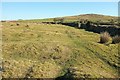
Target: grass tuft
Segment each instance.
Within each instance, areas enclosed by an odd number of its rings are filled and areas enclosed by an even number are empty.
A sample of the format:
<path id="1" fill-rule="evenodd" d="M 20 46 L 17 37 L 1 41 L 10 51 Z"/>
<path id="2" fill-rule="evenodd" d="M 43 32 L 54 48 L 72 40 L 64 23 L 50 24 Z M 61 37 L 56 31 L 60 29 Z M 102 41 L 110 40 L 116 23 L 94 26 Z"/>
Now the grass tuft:
<path id="1" fill-rule="evenodd" d="M 107 43 L 108 42 L 110 38 L 110 34 L 107 32 L 102 32 L 100 35 L 100 43 Z"/>
<path id="2" fill-rule="evenodd" d="M 120 36 L 117 35 L 112 38 L 112 43 L 115 44 L 120 42 Z"/>

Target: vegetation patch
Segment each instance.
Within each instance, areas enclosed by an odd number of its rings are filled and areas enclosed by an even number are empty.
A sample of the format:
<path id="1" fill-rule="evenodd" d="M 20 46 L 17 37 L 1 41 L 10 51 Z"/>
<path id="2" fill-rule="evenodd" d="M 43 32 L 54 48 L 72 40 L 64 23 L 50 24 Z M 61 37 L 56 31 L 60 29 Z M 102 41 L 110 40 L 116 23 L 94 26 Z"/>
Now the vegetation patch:
<path id="1" fill-rule="evenodd" d="M 68 73 L 76 75 L 72 77 L 85 78 L 118 78 L 118 72 L 117 68 L 120 67 L 119 62 L 118 48 L 118 44 L 109 44 L 109 46 L 107 46 L 103 44 L 98 43 L 101 35 L 96 33 L 86 31 L 83 29 L 76 29 L 76 28 L 63 25 L 59 24 L 46 24 L 40 23 L 42 24 L 29 23 L 29 27 L 24 27 L 27 25 L 28 21 L 24 22 L 19 22 L 20 25 L 18 26 L 14 23 L 9 22 L 3 23 L 3 34 L 2 32 L 3 43 L 2 48 L 3 48 L 2 52 L 3 58 L 3 75 L 2 73 L 3 78 L 9 78 L 7 77 L 14 78 L 56 78 L 67 75 L 66 77 L 69 77 Z M 107 34 L 107 38 L 108 37 L 107 33 L 105 33 L 105 37 Z M 74 70 L 75 66 L 76 68 L 75 72 Z M 13 24 L 13 26 L 9 25 Z"/>

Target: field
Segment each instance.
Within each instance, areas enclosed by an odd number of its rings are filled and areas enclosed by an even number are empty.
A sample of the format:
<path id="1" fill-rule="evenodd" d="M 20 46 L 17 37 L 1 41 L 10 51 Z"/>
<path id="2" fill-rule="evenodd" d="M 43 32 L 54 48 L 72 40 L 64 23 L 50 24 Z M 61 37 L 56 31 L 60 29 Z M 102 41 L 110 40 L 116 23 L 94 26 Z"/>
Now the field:
<path id="1" fill-rule="evenodd" d="M 3 22 L 2 25 L 2 38 L 3 42 L 2 46 L 3 66 L 3 72 L 2 77 L 5 78 L 55 78 L 63 76 L 67 77 L 64 75 L 69 73 L 66 71 L 70 68 L 74 68 L 78 70 L 74 71 L 75 77 L 82 78 L 118 78 L 118 67 L 120 67 L 118 59 L 119 59 L 118 50 L 118 45 L 120 44 L 103 44 L 99 43 L 100 39 L 100 34 L 95 33 L 86 31 L 83 29 L 79 29 L 72 27 L 59 24 L 47 24 L 39 23 L 41 24 L 33 23 L 32 23 L 28 21 L 24 22 L 20 21 L 22 22 Z M 17 26 L 16 23 L 20 23 Z M 30 24 L 27 26 L 25 25 Z M 111 40 L 110 42 L 107 43 L 111 43 Z"/>

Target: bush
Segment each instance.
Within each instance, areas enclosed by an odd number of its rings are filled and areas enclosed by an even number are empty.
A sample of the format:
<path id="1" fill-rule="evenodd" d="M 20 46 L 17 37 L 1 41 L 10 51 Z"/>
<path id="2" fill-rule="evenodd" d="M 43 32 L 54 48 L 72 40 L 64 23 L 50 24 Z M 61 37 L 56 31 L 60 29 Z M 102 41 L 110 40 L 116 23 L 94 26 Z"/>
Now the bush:
<path id="1" fill-rule="evenodd" d="M 28 28 L 30 26 L 28 24 L 24 27 Z"/>
<path id="2" fill-rule="evenodd" d="M 107 43 L 109 41 L 110 37 L 110 36 L 108 32 L 102 32 L 100 35 L 100 43 Z"/>
<path id="3" fill-rule="evenodd" d="M 13 26 L 13 24 L 9 25 L 12 26 Z"/>
<path id="4" fill-rule="evenodd" d="M 112 38 L 112 42 L 113 44 L 118 43 L 120 42 L 120 36 L 117 35 Z"/>
<path id="5" fill-rule="evenodd" d="M 91 22 L 89 21 L 88 20 L 86 24 L 87 28 L 90 28 L 91 26 Z"/>
<path id="6" fill-rule="evenodd" d="M 59 23 L 63 23 L 64 22 L 64 18 L 54 18 L 53 20 L 55 24 Z"/>
<path id="7" fill-rule="evenodd" d="M 17 23 L 15 24 L 18 26 L 21 24 Z"/>

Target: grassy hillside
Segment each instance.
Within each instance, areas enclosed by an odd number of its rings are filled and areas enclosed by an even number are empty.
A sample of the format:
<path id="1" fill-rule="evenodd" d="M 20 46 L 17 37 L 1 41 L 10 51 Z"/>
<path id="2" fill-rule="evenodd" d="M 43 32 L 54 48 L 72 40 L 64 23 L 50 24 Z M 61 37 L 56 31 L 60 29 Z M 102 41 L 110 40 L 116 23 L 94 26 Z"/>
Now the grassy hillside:
<path id="1" fill-rule="evenodd" d="M 102 77 L 109 78 L 113 78 L 118 77 L 118 74 L 117 67 L 120 67 L 118 63 L 118 57 L 119 59 L 118 50 L 118 44 L 114 44 L 106 45 L 98 43 L 99 41 L 99 34 L 88 32 L 82 29 L 77 29 L 72 27 L 56 24 L 48 24 L 50 25 L 44 24 L 39 24 L 29 23 L 29 27 L 25 27 L 27 23 L 22 23 L 21 22 L 19 26 L 16 26 L 16 23 L 11 23 L 6 22 L 8 23 L 3 23 L 2 31 L 3 47 L 2 53 L 3 55 L 3 72 L 2 76 L 6 78 L 10 77 L 13 78 L 19 77 L 26 78 L 30 77 L 37 78 L 54 78 L 65 75 L 68 68 L 75 67 L 78 69 L 76 73 L 77 77 L 82 78 L 88 77 L 91 78 L 104 78 Z M 12 26 L 9 25 L 13 24 L 12 25 Z"/>
<path id="2" fill-rule="evenodd" d="M 111 16 L 98 14 L 85 14 L 81 15 L 70 16 L 60 17 L 56 17 L 59 18 L 64 18 L 64 22 L 71 22 L 78 21 L 82 19 L 86 20 L 86 19 L 93 22 L 99 21 L 104 22 L 110 22 L 111 18 L 112 19 L 117 22 L 118 20 L 119 19 L 115 16 Z M 26 21 L 33 22 L 53 22 L 53 19 L 55 18 L 50 18 L 46 19 L 39 19 L 29 20 L 25 20 L 26 23 Z"/>
<path id="3" fill-rule="evenodd" d="M 100 21 L 101 20 L 103 22 L 109 22 L 109 20 L 114 19 L 112 20 L 118 21 L 117 18 L 118 17 L 105 15 L 95 14 L 82 14 L 84 15 L 73 16 L 69 16 L 64 18 L 68 21 L 74 21 L 84 19 L 86 19 L 90 21 L 97 22 L 95 21 Z"/>

